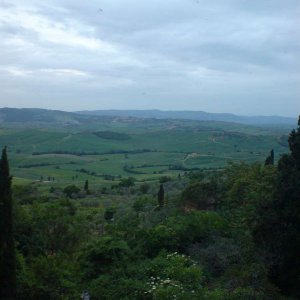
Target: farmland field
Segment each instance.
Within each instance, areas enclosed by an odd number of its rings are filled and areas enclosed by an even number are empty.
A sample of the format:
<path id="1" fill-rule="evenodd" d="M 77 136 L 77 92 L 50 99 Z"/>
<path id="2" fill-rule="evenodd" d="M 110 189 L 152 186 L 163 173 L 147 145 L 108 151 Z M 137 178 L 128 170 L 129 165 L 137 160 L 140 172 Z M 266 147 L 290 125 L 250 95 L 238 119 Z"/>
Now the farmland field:
<path id="1" fill-rule="evenodd" d="M 74 126 L 34 126 L 30 124 L 21 128 L 17 126 L 7 126 L 3 123 L 0 132 L 0 146 L 7 145 L 15 182 L 22 182 L 22 180 L 39 181 L 54 185 L 89 180 L 91 184 L 102 184 L 128 177 L 134 177 L 140 181 L 157 179 L 164 175 L 176 177 L 180 173 L 193 170 L 216 168 L 222 168 L 229 162 L 245 161 L 250 162 L 258 161 L 263 162 L 271 149 L 275 150 L 276 160 L 287 151 L 286 138 L 290 128 L 260 127 L 241 125 L 232 123 L 204 121 L 140 119 L 132 118 L 114 118 L 106 119 L 99 118 Z"/>

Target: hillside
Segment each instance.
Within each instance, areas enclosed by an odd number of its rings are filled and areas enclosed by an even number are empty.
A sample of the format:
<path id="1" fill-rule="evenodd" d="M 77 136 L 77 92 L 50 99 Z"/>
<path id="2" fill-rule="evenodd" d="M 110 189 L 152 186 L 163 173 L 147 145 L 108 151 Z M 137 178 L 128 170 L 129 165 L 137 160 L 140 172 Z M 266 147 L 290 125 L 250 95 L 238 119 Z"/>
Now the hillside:
<path id="1" fill-rule="evenodd" d="M 24 108 L 20 109 L 14 108 L 0 108 L 0 126 L 7 127 L 26 127 L 30 128 L 41 127 L 75 127 L 97 123 L 104 123 L 108 120 L 112 119 L 111 117 L 107 117 L 91 116 L 81 115 L 69 112 L 54 110 L 41 109 L 31 108 Z"/>
<path id="2" fill-rule="evenodd" d="M 123 124 L 126 127 L 136 127 L 137 124 L 142 127 L 151 127 L 198 126 L 206 127 L 223 128 L 227 130 L 245 130 L 250 125 L 251 131 L 255 126 L 274 127 L 282 128 L 286 131 L 290 130 L 295 122 L 293 118 L 270 116 L 265 117 L 261 116 L 255 117 L 238 116 L 231 114 L 219 114 L 191 111 L 181 111 L 137 110 L 104 110 L 75 112 L 68 112 L 56 110 L 52 110 L 31 108 L 24 108 L 20 109 L 14 108 L 0 108 L 0 126 L 17 127 L 78 127 L 83 126 L 87 127 L 100 126 L 110 126 Z"/>
<path id="3" fill-rule="evenodd" d="M 297 118 L 293 118 L 278 116 L 240 116 L 228 113 L 211 113 L 200 111 L 172 111 L 150 110 L 97 110 L 93 111 L 81 111 L 77 113 L 88 115 L 99 116 L 112 116 L 129 117 L 146 118 L 169 119 L 183 119 L 203 121 L 217 121 L 232 122 L 244 124 L 259 125 L 274 125 L 278 124 L 291 125 L 295 124 Z"/>

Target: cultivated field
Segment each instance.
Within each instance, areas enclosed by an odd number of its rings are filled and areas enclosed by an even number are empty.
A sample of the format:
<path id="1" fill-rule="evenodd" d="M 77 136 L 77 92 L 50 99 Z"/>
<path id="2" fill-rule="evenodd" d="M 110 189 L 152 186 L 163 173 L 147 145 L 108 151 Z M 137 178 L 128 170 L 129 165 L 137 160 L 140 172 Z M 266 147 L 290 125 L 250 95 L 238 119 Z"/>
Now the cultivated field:
<path id="1" fill-rule="evenodd" d="M 29 124 L 26 129 L 15 126 L 3 126 L 0 130 L 0 146 L 7 145 L 15 182 L 30 181 L 41 181 L 46 185 L 59 185 L 74 182 L 80 183 L 87 179 L 90 183 L 99 185 L 118 180 L 125 177 L 134 177 L 139 181 L 158 179 L 162 176 L 177 176 L 187 171 L 202 169 L 222 168 L 230 161 L 263 162 L 271 149 L 275 150 L 276 159 L 288 149 L 286 143 L 287 133 L 291 128 L 259 127 L 249 126 L 232 123 L 205 121 L 138 119 L 128 119 L 113 118 L 104 120 L 100 118 L 93 122 L 89 121 L 78 125 L 64 126 L 35 126 Z"/>

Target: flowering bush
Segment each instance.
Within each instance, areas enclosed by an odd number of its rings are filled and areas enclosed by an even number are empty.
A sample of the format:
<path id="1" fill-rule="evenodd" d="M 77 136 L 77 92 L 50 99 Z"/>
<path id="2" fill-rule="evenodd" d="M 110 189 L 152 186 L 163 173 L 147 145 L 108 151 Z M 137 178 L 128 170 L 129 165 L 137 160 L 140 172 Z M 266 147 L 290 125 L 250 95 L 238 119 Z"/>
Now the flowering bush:
<path id="1" fill-rule="evenodd" d="M 168 254 L 162 254 L 153 260 L 153 265 L 150 271 L 153 273 L 147 284 L 147 291 L 144 291 L 145 295 L 151 295 L 153 299 L 159 300 L 172 299 L 199 299 L 199 295 L 203 295 L 203 288 L 201 284 L 204 278 L 203 276 L 202 269 L 188 256 L 175 252 Z"/>

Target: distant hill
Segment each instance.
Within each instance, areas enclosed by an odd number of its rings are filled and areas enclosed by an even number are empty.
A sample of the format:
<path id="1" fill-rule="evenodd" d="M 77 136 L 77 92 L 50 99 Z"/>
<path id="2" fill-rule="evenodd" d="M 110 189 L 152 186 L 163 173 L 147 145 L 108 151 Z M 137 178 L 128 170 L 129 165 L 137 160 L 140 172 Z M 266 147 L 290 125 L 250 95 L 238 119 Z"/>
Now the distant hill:
<path id="1" fill-rule="evenodd" d="M 38 109 L 32 108 L 34 109 L 27 109 L 5 108 L 0 108 L 0 123 L 21 123 L 34 122 L 38 123 L 59 122 L 74 122 L 74 118 L 73 115 L 65 112 L 52 110 Z"/>
<path id="2" fill-rule="evenodd" d="M 0 108 L 0 127 L 7 127 L 46 128 L 77 128 L 89 130 L 96 130 L 113 131 L 114 128 L 145 128 L 149 129 L 160 128 L 199 127 L 209 129 L 220 129 L 245 132 L 251 127 L 250 131 L 254 131 L 253 127 L 259 127 L 263 125 L 266 130 L 268 125 L 272 125 L 279 129 L 286 131 L 295 126 L 297 120 L 292 118 L 278 117 L 247 117 L 237 116 L 230 114 L 216 114 L 203 112 L 183 111 L 170 111 L 148 110 L 141 111 L 137 110 L 104 110 L 96 111 L 68 112 L 56 110 L 52 110 L 31 108 L 24 108 L 20 109 L 14 108 Z"/>
<path id="3" fill-rule="evenodd" d="M 20 109 L 14 108 L 0 108 L 0 125 L 4 126 L 45 127 L 63 127 L 78 126 L 99 121 L 105 119 L 111 119 L 111 117 L 104 117 L 85 115 L 76 114 L 76 113 L 53 110 L 30 108 L 24 108 Z"/>
<path id="4" fill-rule="evenodd" d="M 183 119 L 205 121 L 216 121 L 231 122 L 252 125 L 273 125 L 280 124 L 291 125 L 295 125 L 297 120 L 293 118 L 278 116 L 240 116 L 228 113 L 211 113 L 200 111 L 172 111 L 150 110 L 97 110 L 93 111 L 83 111 L 77 112 L 84 115 L 105 116 L 111 116 L 128 117 L 145 118 L 168 119 Z"/>

